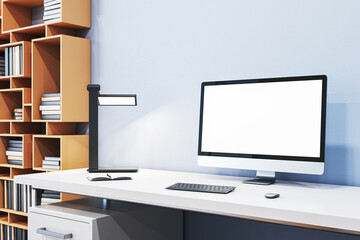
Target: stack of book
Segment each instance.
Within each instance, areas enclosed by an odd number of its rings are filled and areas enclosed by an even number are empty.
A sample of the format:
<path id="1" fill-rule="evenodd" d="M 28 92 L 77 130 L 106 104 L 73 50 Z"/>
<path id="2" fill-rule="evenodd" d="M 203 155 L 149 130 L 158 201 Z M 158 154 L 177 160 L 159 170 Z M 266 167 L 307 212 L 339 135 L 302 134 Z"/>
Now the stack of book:
<path id="1" fill-rule="evenodd" d="M 54 203 L 62 201 L 60 199 L 60 192 L 52 191 L 48 190 L 44 190 L 42 194 L 41 202 L 42 204 L 45 203 L 45 204 L 50 203 Z"/>
<path id="2" fill-rule="evenodd" d="M 28 212 L 29 208 L 31 205 L 31 186 L 22 184 L 17 184 L 15 185 L 14 200 L 14 207 L 16 211 Z"/>
<path id="3" fill-rule="evenodd" d="M 4 56 L 5 62 L 5 66 L 4 68 L 5 76 L 14 76 L 23 74 L 23 52 L 22 45 L 17 45 L 19 46 L 9 47 L 5 48 L 5 58 Z"/>
<path id="4" fill-rule="evenodd" d="M 60 20 L 61 18 L 61 0 L 44 0 L 44 14 L 43 19 L 45 23 L 49 21 Z"/>
<path id="5" fill-rule="evenodd" d="M 5 76 L 5 57 L 3 53 L 3 51 L 0 55 L 0 76 Z"/>
<path id="6" fill-rule="evenodd" d="M 23 120 L 23 112 L 22 108 L 15 108 L 14 111 L 14 119 L 17 120 Z"/>
<path id="7" fill-rule="evenodd" d="M 45 156 L 45 157 L 42 164 L 42 168 L 45 169 L 51 169 L 60 170 L 61 168 L 60 164 L 61 160 L 60 157 Z"/>
<path id="8" fill-rule="evenodd" d="M 8 142 L 8 146 L 6 150 L 7 161 L 9 163 L 7 164 L 22 165 L 23 161 L 23 144 L 22 140 L 14 139 L 10 139 Z"/>
<path id="9" fill-rule="evenodd" d="M 51 94 L 43 94 L 41 101 L 40 109 L 42 118 L 44 120 L 60 120 L 60 112 L 61 114 L 60 107 L 61 102 L 60 99 L 60 93 L 53 93 Z"/>

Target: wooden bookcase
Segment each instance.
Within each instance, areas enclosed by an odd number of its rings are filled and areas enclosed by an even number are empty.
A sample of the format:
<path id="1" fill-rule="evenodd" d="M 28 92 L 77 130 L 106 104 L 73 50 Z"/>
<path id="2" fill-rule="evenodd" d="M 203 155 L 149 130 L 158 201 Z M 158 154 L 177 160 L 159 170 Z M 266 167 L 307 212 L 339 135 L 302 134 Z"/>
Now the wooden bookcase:
<path id="1" fill-rule="evenodd" d="M 6 48 L 18 46 L 22 46 L 22 75 L 0 76 L 0 224 L 6 225 L 23 229 L 27 229 L 28 213 L 9 209 L 7 183 L 12 182 L 16 175 L 58 170 L 42 169 L 42 161 L 45 156 L 60 156 L 61 161 L 60 170 L 88 167 L 88 135 L 77 134 L 78 123 L 88 123 L 88 93 L 86 87 L 90 82 L 91 59 L 90 48 L 90 40 L 76 37 L 76 31 L 82 29 L 89 29 L 91 25 L 91 0 L 61 0 L 61 17 L 57 20 L 33 25 L 32 13 L 35 8 L 40 9 L 44 7 L 44 0 L 0 0 L 0 54 L 4 54 Z M 60 120 L 43 120 L 39 109 L 41 98 L 44 93 L 60 93 L 61 103 Z M 8 164 L 6 154 L 9 140 L 23 140 L 23 150 L 22 165 Z M 21 108 L 23 113 L 22 120 L 14 120 L 13 113 L 15 108 Z M 61 193 L 61 201 L 78 198 L 79 196 Z M 4 238 L 3 228 L 0 228 L 0 239 Z"/>

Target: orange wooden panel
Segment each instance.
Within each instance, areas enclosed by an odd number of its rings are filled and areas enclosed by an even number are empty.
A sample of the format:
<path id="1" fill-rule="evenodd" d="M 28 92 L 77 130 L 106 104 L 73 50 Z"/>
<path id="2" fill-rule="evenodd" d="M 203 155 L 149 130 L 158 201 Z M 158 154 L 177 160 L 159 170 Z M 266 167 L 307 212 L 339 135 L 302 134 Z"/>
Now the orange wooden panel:
<path id="1" fill-rule="evenodd" d="M 62 25 L 68 24 L 72 24 L 74 28 L 90 28 L 91 26 L 91 1 L 89 0 L 62 0 L 61 3 L 61 8 L 62 16 L 61 21 L 66 24 Z"/>
<path id="2" fill-rule="evenodd" d="M 89 159 L 89 140 L 88 135 L 70 135 L 66 136 L 61 136 L 61 154 L 60 152 L 61 159 L 61 170 L 64 170 L 80 168 L 87 168 Z"/>
<path id="3" fill-rule="evenodd" d="M 91 75 L 90 50 L 90 40 L 71 36 L 61 35 L 61 67 L 62 71 L 61 78 L 61 103 L 62 113 L 61 120 L 67 122 L 88 122 L 89 113 L 88 110 L 88 96 L 87 85 L 90 84 Z"/>

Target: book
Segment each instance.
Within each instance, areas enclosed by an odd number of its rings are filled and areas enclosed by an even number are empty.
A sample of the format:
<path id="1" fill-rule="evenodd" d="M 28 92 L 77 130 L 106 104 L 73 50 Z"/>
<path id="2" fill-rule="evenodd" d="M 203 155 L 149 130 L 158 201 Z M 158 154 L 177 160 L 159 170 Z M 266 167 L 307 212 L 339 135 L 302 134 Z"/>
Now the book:
<path id="1" fill-rule="evenodd" d="M 60 101 L 42 101 L 40 105 L 60 105 Z"/>
<path id="2" fill-rule="evenodd" d="M 40 105 L 40 111 L 45 110 L 60 110 L 60 105 Z"/>
<path id="3" fill-rule="evenodd" d="M 55 194 L 60 195 L 60 192 L 49 190 L 43 190 L 43 193 L 46 194 Z"/>
<path id="4" fill-rule="evenodd" d="M 13 49 L 12 51 L 13 47 L 9 47 L 9 76 L 12 76 L 13 74 Z"/>
<path id="5" fill-rule="evenodd" d="M 41 114 L 44 115 L 57 115 L 61 114 L 61 111 L 50 110 L 48 111 L 41 111 Z"/>
<path id="6" fill-rule="evenodd" d="M 18 165 L 22 165 L 22 162 L 24 161 L 20 160 L 8 160 L 8 164 Z"/>
<path id="7" fill-rule="evenodd" d="M 22 143 L 15 143 L 17 144 L 13 143 L 9 143 L 8 146 L 9 147 L 22 148 Z"/>
<path id="8" fill-rule="evenodd" d="M 12 155 L 6 157 L 8 158 L 6 159 L 11 160 L 21 160 L 22 162 L 23 158 L 24 157 L 18 156 L 10 156 Z"/>
<path id="9" fill-rule="evenodd" d="M 19 47 L 19 66 L 20 64 L 19 69 L 19 73 L 20 75 L 23 74 L 23 60 L 22 62 L 23 56 L 23 47 L 21 44 Z"/>
<path id="10" fill-rule="evenodd" d="M 61 14 L 53 14 L 55 15 L 44 16 L 43 20 L 46 21 L 53 21 L 57 20 L 61 18 Z"/>
<path id="11" fill-rule="evenodd" d="M 21 117 L 15 116 L 14 119 L 17 120 L 23 120 L 23 118 Z"/>
<path id="12" fill-rule="evenodd" d="M 43 163 L 42 167 L 43 169 L 47 169 L 60 170 L 60 166 L 50 165 L 44 165 Z"/>
<path id="13" fill-rule="evenodd" d="M 45 120 L 60 120 L 60 115 L 42 115 L 42 119 Z"/>
<path id="14" fill-rule="evenodd" d="M 13 151 L 22 152 L 22 146 L 21 148 L 13 147 L 8 147 L 7 150 L 9 151 Z"/>
<path id="15" fill-rule="evenodd" d="M 55 161 L 43 160 L 42 164 L 45 165 L 50 165 L 59 166 L 60 165 L 60 161 Z"/>
<path id="16" fill-rule="evenodd" d="M 42 198 L 47 198 L 56 199 L 60 199 L 60 194 L 49 194 L 43 193 L 42 196 Z"/>
<path id="17" fill-rule="evenodd" d="M 59 161 L 62 159 L 59 157 L 50 156 L 46 156 L 45 155 L 44 160 L 51 161 Z"/>
<path id="18" fill-rule="evenodd" d="M 23 152 L 13 151 L 6 151 L 6 155 L 9 156 L 21 156 L 22 157 L 23 156 Z"/>
<path id="19" fill-rule="evenodd" d="M 60 101 L 60 96 L 56 97 L 42 97 L 41 100 L 42 102 L 55 101 Z"/>
<path id="20" fill-rule="evenodd" d="M 22 113 L 23 111 L 23 109 L 21 108 L 15 108 L 14 111 L 16 113 Z"/>
<path id="21" fill-rule="evenodd" d="M 61 0 L 44 0 L 44 7 L 47 8 L 45 7 L 50 6 L 56 4 L 61 4 Z"/>
<path id="22" fill-rule="evenodd" d="M 47 16 L 56 14 L 60 14 L 61 13 L 61 9 L 59 8 L 55 9 L 50 9 L 52 10 L 48 9 L 45 11 L 44 12 L 44 17 Z"/>
<path id="23" fill-rule="evenodd" d="M 22 146 L 22 140 L 19 140 L 12 139 L 8 140 L 8 142 L 9 146 L 11 144 L 21 144 Z"/>
<path id="24" fill-rule="evenodd" d="M 60 93 L 46 93 L 48 94 L 43 94 L 42 97 L 60 97 Z"/>
<path id="25" fill-rule="evenodd" d="M 44 12 L 55 9 L 59 9 L 60 11 L 61 7 L 61 4 L 55 4 L 53 5 L 49 5 L 44 8 Z"/>
<path id="26" fill-rule="evenodd" d="M 42 204 L 45 203 L 56 203 L 62 201 L 59 199 L 45 198 L 41 198 L 41 202 Z"/>
<path id="27" fill-rule="evenodd" d="M 9 53 L 8 48 L 5 48 L 5 76 L 9 76 Z"/>
<path id="28" fill-rule="evenodd" d="M 132 180 L 132 178 L 130 177 L 119 176 L 117 177 L 113 177 L 108 174 L 100 176 L 99 175 L 93 176 L 88 175 L 87 178 L 90 181 L 104 181 L 121 180 Z"/>

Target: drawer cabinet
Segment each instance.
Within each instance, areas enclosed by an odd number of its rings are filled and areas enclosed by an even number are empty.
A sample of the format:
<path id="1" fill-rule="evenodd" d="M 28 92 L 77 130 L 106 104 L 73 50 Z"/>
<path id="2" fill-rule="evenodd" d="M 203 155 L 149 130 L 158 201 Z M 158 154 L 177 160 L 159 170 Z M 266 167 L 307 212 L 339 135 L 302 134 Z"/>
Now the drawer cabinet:
<path id="1" fill-rule="evenodd" d="M 39 239 L 43 240 L 65 239 L 79 240 L 92 239 L 90 236 L 91 230 L 91 224 L 88 222 L 82 222 L 70 219 L 33 212 L 31 215 L 29 224 L 31 227 L 29 233 L 30 238 L 35 240 Z"/>
<path id="2" fill-rule="evenodd" d="M 29 239 L 34 240 L 53 240 L 60 239 L 83 240 L 146 240 L 150 239 L 163 240 L 179 240 L 183 239 L 183 211 L 179 210 L 139 204 L 115 201 L 105 201 L 101 199 L 91 198 L 84 198 L 70 201 L 39 206 L 31 207 L 29 211 Z"/>

